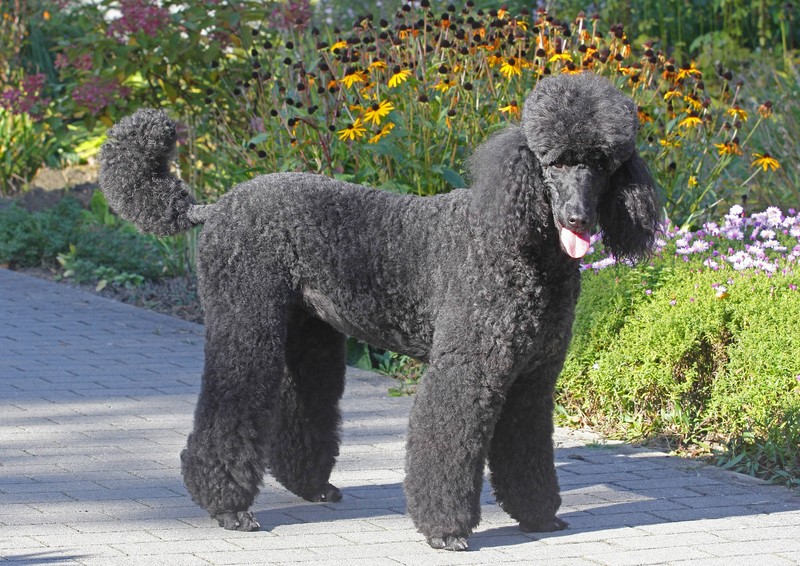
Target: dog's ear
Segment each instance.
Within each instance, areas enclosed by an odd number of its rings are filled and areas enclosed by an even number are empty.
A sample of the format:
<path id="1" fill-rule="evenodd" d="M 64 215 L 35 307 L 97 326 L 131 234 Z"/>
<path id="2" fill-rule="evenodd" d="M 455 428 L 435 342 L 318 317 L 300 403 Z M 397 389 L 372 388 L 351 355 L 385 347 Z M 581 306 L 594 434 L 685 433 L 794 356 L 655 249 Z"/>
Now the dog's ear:
<path id="1" fill-rule="evenodd" d="M 524 134 L 519 126 L 510 126 L 493 135 L 478 147 L 467 162 L 467 173 L 481 210 L 495 219 L 504 219 L 503 232 L 505 236 L 516 241 L 525 240 L 530 237 L 530 228 L 520 220 L 535 212 L 532 205 L 536 181 L 539 176 L 539 165 L 533 153 L 528 147 Z"/>
<path id="2" fill-rule="evenodd" d="M 610 176 L 608 192 L 601 202 L 599 209 L 599 223 L 603 233 L 603 244 L 616 259 L 638 261 L 644 259 L 650 255 L 657 234 L 660 228 L 661 206 L 655 183 L 643 159 L 635 152 Z"/>

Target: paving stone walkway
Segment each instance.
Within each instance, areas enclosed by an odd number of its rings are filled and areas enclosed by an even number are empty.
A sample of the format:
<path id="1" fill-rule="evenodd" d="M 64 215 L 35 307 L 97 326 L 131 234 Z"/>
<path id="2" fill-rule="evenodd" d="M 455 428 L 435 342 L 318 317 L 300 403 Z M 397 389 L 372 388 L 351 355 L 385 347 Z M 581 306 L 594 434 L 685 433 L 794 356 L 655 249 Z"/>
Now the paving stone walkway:
<path id="1" fill-rule="evenodd" d="M 64 565 L 309 564 L 354 566 L 468 564 L 624 565 L 629 564 L 779 565 L 800 563 L 800 497 L 786 489 L 658 453 L 605 442 L 592 435 L 560 429 L 556 432 L 558 470 L 564 502 L 559 515 L 571 524 L 567 531 L 544 535 L 524 535 L 494 503 L 489 488 L 483 491 L 482 522 L 465 553 L 431 550 L 406 515 L 402 489 L 405 428 L 412 399 L 387 396 L 388 379 L 352 369 L 343 403 L 343 447 L 331 481 L 343 489 L 344 499 L 336 504 L 307 504 L 268 479 L 253 508 L 264 530 L 241 534 L 222 530 L 190 500 L 179 476 L 179 454 L 189 433 L 202 364 L 203 334 L 200 326 L 111 301 L 67 287 L 0 269 L 0 563 Z"/>

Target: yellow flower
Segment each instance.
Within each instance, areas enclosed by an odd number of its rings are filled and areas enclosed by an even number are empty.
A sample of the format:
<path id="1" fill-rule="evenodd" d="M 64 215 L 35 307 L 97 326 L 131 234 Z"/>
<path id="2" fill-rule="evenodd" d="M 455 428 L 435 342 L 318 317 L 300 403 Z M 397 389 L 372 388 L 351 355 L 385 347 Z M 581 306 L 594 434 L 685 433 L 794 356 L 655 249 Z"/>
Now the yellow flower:
<path id="1" fill-rule="evenodd" d="M 373 144 L 377 143 L 379 140 L 390 132 L 391 132 L 395 125 L 389 121 L 387 124 L 382 127 L 380 131 L 376 132 L 375 135 L 368 139 L 368 143 Z"/>
<path id="2" fill-rule="evenodd" d="M 434 89 L 439 91 L 441 92 L 445 92 L 454 86 L 455 86 L 455 82 L 453 81 L 441 81 L 434 86 Z"/>
<path id="3" fill-rule="evenodd" d="M 498 108 L 500 112 L 508 114 L 510 116 L 518 116 L 520 113 L 520 109 L 516 101 L 511 101 L 507 106 Z"/>
<path id="4" fill-rule="evenodd" d="M 698 111 L 703 108 L 703 103 L 693 94 L 689 94 L 684 97 L 684 100 L 693 110 Z"/>
<path id="5" fill-rule="evenodd" d="M 752 167 L 762 167 L 765 172 L 769 168 L 774 171 L 781 167 L 780 166 L 779 162 L 768 153 L 761 154 L 753 153 L 753 156 L 755 159 L 751 164 Z"/>
<path id="6" fill-rule="evenodd" d="M 676 97 L 681 97 L 681 92 L 675 88 L 672 88 L 666 92 L 663 97 L 665 101 L 668 101 Z"/>
<path id="7" fill-rule="evenodd" d="M 499 64 L 503 64 L 505 60 L 503 57 L 494 54 L 487 57 L 487 62 L 491 68 Z"/>
<path id="8" fill-rule="evenodd" d="M 385 101 L 378 103 L 374 103 L 365 113 L 365 123 L 371 122 L 376 126 L 380 124 L 382 118 L 388 115 L 395 108 L 391 102 L 387 101 Z"/>
<path id="9" fill-rule="evenodd" d="M 407 28 L 405 29 L 401 29 L 398 34 L 399 38 L 404 40 L 410 37 L 415 38 L 419 35 L 419 29 L 414 29 Z"/>
<path id="10" fill-rule="evenodd" d="M 726 111 L 727 113 L 734 117 L 742 120 L 743 121 L 747 121 L 748 117 L 747 112 L 737 105 L 735 105 Z"/>
<path id="11" fill-rule="evenodd" d="M 511 80 L 514 76 L 521 76 L 521 71 L 519 63 L 515 58 L 511 58 L 507 60 L 504 60 L 502 64 L 500 69 L 500 73 L 505 76 L 507 80 Z"/>
<path id="12" fill-rule="evenodd" d="M 767 101 L 763 103 L 758 107 L 758 112 L 761 117 L 765 119 L 770 117 L 773 112 L 772 105 L 771 101 Z"/>
<path id="13" fill-rule="evenodd" d="M 702 72 L 696 68 L 693 61 L 689 66 L 685 66 L 679 69 L 675 80 L 680 80 L 692 76 L 698 77 L 702 77 Z"/>
<path id="14" fill-rule="evenodd" d="M 393 88 L 399 85 L 407 80 L 411 74 L 411 71 L 408 69 L 401 69 L 398 67 L 393 68 L 393 73 L 388 82 L 388 87 Z"/>
<path id="15" fill-rule="evenodd" d="M 696 176 L 693 175 L 688 178 L 687 184 L 689 188 L 693 188 L 693 187 L 697 186 L 698 182 Z"/>
<path id="16" fill-rule="evenodd" d="M 330 51 L 334 51 L 337 49 L 342 49 L 346 47 L 348 45 L 346 41 L 340 40 L 335 43 L 330 47 Z"/>
<path id="17" fill-rule="evenodd" d="M 572 57 L 570 53 L 557 51 L 553 56 L 551 56 L 548 62 L 554 62 L 561 61 L 572 62 Z"/>
<path id="18" fill-rule="evenodd" d="M 673 147 L 678 148 L 676 147 L 681 147 L 681 142 L 677 139 L 672 138 L 674 139 L 661 139 L 660 138 L 659 143 L 661 146 L 666 148 Z"/>
<path id="19" fill-rule="evenodd" d="M 637 112 L 638 117 L 640 122 L 643 123 L 652 122 L 654 121 L 652 117 L 644 110 L 640 108 Z"/>
<path id="20" fill-rule="evenodd" d="M 679 122 L 678 127 L 683 127 L 689 129 L 698 126 L 702 124 L 702 120 L 698 116 L 694 115 L 690 115 L 685 118 Z"/>
<path id="21" fill-rule="evenodd" d="M 719 144 L 714 144 L 718 151 L 719 155 L 742 155 L 742 151 L 737 141 L 732 141 Z"/>
<path id="22" fill-rule="evenodd" d="M 504 8 L 500 8 L 497 13 L 497 17 L 499 20 L 503 20 L 508 14 L 508 10 Z"/>
<path id="23" fill-rule="evenodd" d="M 388 65 L 384 62 L 379 60 L 375 60 L 370 64 L 368 68 L 370 71 L 386 69 Z"/>
<path id="24" fill-rule="evenodd" d="M 354 123 L 350 124 L 348 127 L 338 131 L 339 137 L 340 140 L 344 141 L 348 139 L 352 140 L 363 137 L 366 130 L 361 119 L 357 118 Z"/>
<path id="25" fill-rule="evenodd" d="M 351 88 L 355 83 L 362 83 L 366 82 L 366 74 L 362 71 L 356 68 L 351 68 L 346 71 L 345 76 L 340 80 L 347 88 Z"/>

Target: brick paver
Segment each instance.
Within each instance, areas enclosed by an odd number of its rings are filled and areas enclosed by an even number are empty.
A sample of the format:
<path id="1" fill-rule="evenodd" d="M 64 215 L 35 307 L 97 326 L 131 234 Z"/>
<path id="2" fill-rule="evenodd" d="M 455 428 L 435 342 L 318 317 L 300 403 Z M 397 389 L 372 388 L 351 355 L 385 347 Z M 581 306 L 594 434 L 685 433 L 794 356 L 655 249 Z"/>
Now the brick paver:
<path id="1" fill-rule="evenodd" d="M 570 522 L 570 529 L 554 534 L 525 535 L 494 503 L 489 488 L 484 489 L 481 527 L 470 539 L 470 552 L 450 553 L 429 549 L 406 515 L 402 489 L 405 427 L 412 398 L 389 398 L 387 378 L 351 369 L 344 400 L 343 447 L 332 481 L 344 491 L 342 503 L 312 504 L 301 501 L 269 478 L 253 508 L 264 529 L 254 534 L 223 531 L 188 498 L 179 473 L 179 453 L 189 432 L 202 364 L 203 333 L 200 326 L 111 301 L 67 287 L 0 269 L 0 561 L 18 564 L 99 565 L 314 564 L 358 566 L 460 564 L 725 564 L 799 564 L 800 556 L 800 497 L 784 488 L 654 452 L 606 442 L 593 435 L 560 429 L 556 431 L 557 463 L 564 502 L 560 516 Z"/>

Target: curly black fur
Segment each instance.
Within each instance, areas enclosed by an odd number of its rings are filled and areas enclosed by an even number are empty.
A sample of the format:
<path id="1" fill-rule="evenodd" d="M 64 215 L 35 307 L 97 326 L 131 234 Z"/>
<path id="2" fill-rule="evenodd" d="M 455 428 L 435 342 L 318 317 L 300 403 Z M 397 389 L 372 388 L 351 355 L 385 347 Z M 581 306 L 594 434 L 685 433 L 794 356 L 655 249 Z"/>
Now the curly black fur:
<path id="1" fill-rule="evenodd" d="M 282 173 L 262 176 L 237 186 L 213 205 L 193 205 L 186 186 L 168 173 L 175 129 L 162 113 L 144 109 L 112 128 L 102 154 L 102 187 L 114 209 L 144 230 L 162 234 L 175 233 L 195 223 L 206 223 L 199 242 L 198 273 L 206 321 L 206 360 L 193 431 L 182 455 L 184 480 L 194 500 L 230 529 L 249 530 L 259 528 L 249 511 L 266 468 L 291 491 L 309 500 L 337 500 L 341 494 L 327 482 L 339 450 L 339 400 L 343 390 L 345 334 L 427 361 L 430 368 L 419 389 L 410 420 L 405 484 L 409 514 L 433 547 L 459 550 L 479 521 L 484 462 L 488 459 L 497 500 L 527 530 L 555 530 L 566 526 L 556 515 L 560 499 L 553 458 L 553 390 L 566 353 L 580 287 L 579 259 L 590 230 L 599 222 L 607 245 L 622 259 L 639 259 L 647 256 L 658 227 L 659 207 L 653 181 L 635 149 L 637 119 L 635 105 L 608 82 L 590 74 L 544 78 L 525 102 L 522 123 L 499 132 L 476 150 L 469 163 L 472 188 L 428 198 L 392 194 L 309 174 Z"/>

